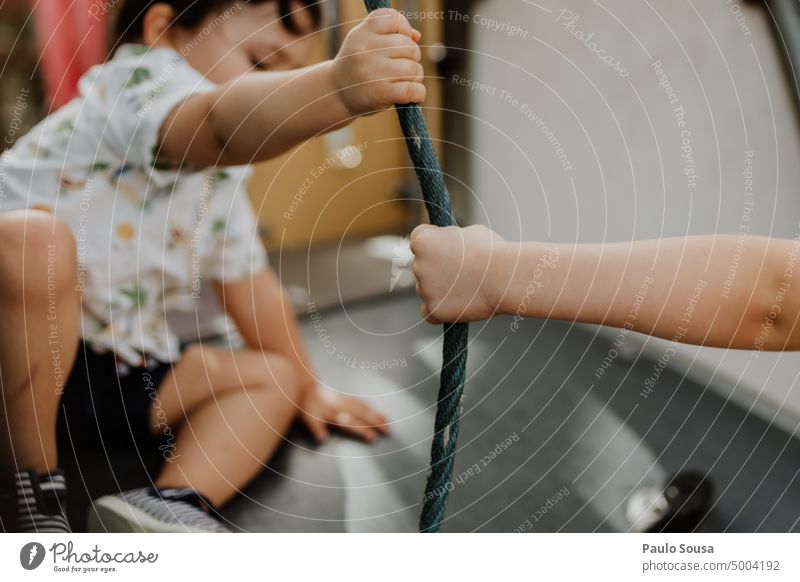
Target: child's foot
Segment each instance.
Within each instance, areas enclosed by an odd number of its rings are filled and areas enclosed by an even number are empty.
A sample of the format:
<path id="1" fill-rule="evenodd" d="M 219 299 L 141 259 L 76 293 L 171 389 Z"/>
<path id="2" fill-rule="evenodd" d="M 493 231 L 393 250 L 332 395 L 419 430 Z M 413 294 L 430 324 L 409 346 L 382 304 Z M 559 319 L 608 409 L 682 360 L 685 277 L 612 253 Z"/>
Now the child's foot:
<path id="1" fill-rule="evenodd" d="M 10 487 L 0 491 L 0 531 L 23 533 L 71 533 L 65 513 L 67 488 L 63 473 L 59 471 L 49 474 L 38 475 L 35 471 L 24 471 L 14 474 L 10 482 Z"/>
<path id="2" fill-rule="evenodd" d="M 190 488 L 156 488 L 148 487 L 102 497 L 94 501 L 88 517 L 89 532 L 141 532 L 164 533 L 222 533 L 231 532 L 214 516 L 216 512 L 211 504 L 200 494 Z"/>

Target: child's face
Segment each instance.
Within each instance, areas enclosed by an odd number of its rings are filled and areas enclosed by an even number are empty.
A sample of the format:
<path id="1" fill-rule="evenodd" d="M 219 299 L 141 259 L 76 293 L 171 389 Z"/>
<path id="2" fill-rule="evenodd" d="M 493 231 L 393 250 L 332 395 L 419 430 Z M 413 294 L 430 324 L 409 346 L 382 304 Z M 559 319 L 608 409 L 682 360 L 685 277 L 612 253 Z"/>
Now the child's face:
<path id="1" fill-rule="evenodd" d="M 223 83 L 249 72 L 261 70 L 286 70 L 301 67 L 307 64 L 311 47 L 311 35 L 315 30 L 312 17 L 300 2 L 292 2 L 292 17 L 300 34 L 291 33 L 280 21 L 280 13 L 277 2 L 231 4 L 226 12 L 209 15 L 196 29 L 178 29 L 171 34 L 169 44 L 180 52 L 193 67 L 215 83 Z"/>

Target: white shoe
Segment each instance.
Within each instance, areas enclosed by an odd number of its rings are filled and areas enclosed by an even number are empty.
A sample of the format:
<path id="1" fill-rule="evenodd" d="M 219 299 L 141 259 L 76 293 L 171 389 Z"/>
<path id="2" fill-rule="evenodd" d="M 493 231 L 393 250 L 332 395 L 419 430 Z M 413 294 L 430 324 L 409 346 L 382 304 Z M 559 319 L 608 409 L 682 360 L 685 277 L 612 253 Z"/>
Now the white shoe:
<path id="1" fill-rule="evenodd" d="M 201 495 L 190 488 L 167 488 L 159 489 L 148 487 L 102 497 L 94 501 L 88 516 L 89 532 L 207 533 L 230 533 L 229 529 L 216 517 L 214 507 Z"/>

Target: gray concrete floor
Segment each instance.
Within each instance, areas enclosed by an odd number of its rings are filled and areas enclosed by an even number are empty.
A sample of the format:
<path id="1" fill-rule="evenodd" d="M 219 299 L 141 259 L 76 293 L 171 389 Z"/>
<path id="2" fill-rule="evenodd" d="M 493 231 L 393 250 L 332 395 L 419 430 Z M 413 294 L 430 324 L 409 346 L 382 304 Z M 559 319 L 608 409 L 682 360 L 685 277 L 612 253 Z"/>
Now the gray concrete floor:
<path id="1" fill-rule="evenodd" d="M 633 490 L 644 484 L 660 484 L 672 472 L 691 468 L 710 472 L 718 499 L 705 527 L 712 531 L 800 531 L 800 442 L 699 386 L 666 372 L 647 400 L 639 393 L 654 364 L 649 361 L 616 361 L 599 382 L 593 385 L 595 371 L 609 346 L 582 327 L 530 321 L 513 333 L 506 318 L 485 324 L 473 326 L 456 476 L 476 465 L 481 469 L 461 480 L 452 491 L 445 531 L 512 531 L 528 519 L 530 531 L 624 531 L 629 527 L 624 517 L 624 504 Z M 303 322 L 305 339 L 320 377 L 334 389 L 365 398 L 392 418 L 392 435 L 371 447 L 338 437 L 315 449 L 302 435 L 277 458 L 272 467 L 227 510 L 234 522 L 249 531 L 413 531 L 420 507 L 433 419 L 440 349 L 439 328 L 418 322 L 416 298 L 403 296 L 321 313 L 320 322 L 330 340 L 324 345 L 308 318 Z M 487 461 L 486 457 L 510 436 L 512 444 Z M 406 363 L 393 369 L 370 369 L 396 360 Z M 536 514 L 562 491 L 546 513 Z"/>
<path id="2" fill-rule="evenodd" d="M 704 529 L 711 531 L 800 531 L 800 441 L 715 394 L 666 370 L 648 399 L 639 394 L 653 368 L 653 361 L 617 359 L 598 382 L 593 378 L 610 345 L 585 327 L 553 322 L 525 321 L 515 333 L 505 317 L 472 326 L 468 375 L 455 473 L 459 478 L 451 494 L 444 532 L 512 531 L 528 521 L 528 532 L 624 531 L 629 527 L 623 512 L 627 498 L 640 485 L 661 484 L 673 472 L 688 469 L 708 471 L 716 487 L 716 502 Z M 235 529 L 254 532 L 414 532 L 426 474 L 440 362 L 440 328 L 419 322 L 417 299 L 403 292 L 397 296 L 321 311 L 315 325 L 309 314 L 300 314 L 304 338 L 321 380 L 336 390 L 364 398 L 391 417 L 391 435 L 371 446 L 337 436 L 316 447 L 300 429 L 295 430 L 267 469 L 223 512 Z M 89 498 L 144 484 L 157 469 L 157 461 L 144 454 L 105 454 L 72 446 L 68 439 L 61 439 L 61 456 L 71 482 L 73 524 L 80 530 Z"/>

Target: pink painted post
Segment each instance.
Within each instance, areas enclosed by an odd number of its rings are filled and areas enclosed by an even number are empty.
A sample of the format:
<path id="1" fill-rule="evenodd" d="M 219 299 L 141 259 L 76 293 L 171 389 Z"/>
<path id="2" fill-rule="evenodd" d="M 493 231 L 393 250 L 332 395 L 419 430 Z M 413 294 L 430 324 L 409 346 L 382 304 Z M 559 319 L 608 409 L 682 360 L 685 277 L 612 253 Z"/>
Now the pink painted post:
<path id="1" fill-rule="evenodd" d="M 34 17 L 40 52 L 42 56 L 40 71 L 52 110 L 59 108 L 77 95 L 78 80 L 90 67 L 104 60 L 106 48 L 106 24 L 109 0 L 32 0 Z"/>

